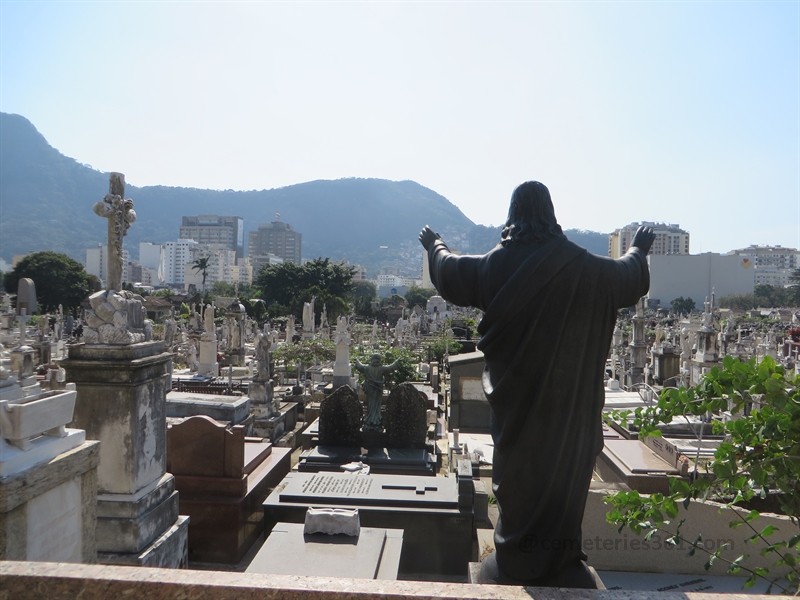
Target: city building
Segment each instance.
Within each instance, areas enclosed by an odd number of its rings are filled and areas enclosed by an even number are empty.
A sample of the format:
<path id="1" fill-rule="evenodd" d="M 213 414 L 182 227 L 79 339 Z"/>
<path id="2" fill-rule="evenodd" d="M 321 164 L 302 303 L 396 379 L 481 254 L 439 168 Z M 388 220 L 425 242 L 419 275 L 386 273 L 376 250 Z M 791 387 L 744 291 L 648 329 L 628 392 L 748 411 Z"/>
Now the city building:
<path id="1" fill-rule="evenodd" d="M 260 224 L 257 231 L 249 232 L 248 256 L 252 259 L 261 256 L 274 255 L 286 262 L 302 264 L 302 234 L 295 231 L 291 225 L 279 221 L 279 214 L 276 214 L 276 221 L 266 224 Z"/>
<path id="2" fill-rule="evenodd" d="M 108 248 L 107 244 L 99 244 L 94 248 L 90 248 L 86 250 L 86 256 L 85 269 L 87 273 L 94 275 L 99 278 L 104 286 L 108 280 Z M 130 260 L 128 250 L 123 247 L 122 253 L 123 262 L 122 283 L 130 282 L 128 267 Z"/>
<path id="3" fill-rule="evenodd" d="M 195 268 L 195 262 L 200 258 L 208 258 L 207 267 L 205 271 L 205 289 L 208 290 L 215 282 L 233 283 L 238 282 L 233 277 L 236 266 L 236 253 L 232 250 L 211 247 L 204 245 L 199 245 L 191 249 L 192 260 L 184 264 L 184 272 L 183 285 L 185 290 L 189 290 L 189 285 L 194 285 L 197 291 L 203 291 L 203 271 Z M 238 270 L 235 275 L 238 277 Z"/>
<path id="4" fill-rule="evenodd" d="M 155 286 L 160 284 L 158 277 L 158 270 L 147 267 L 136 261 L 131 261 L 127 263 L 127 276 L 131 283 L 143 286 Z"/>
<path id="5" fill-rule="evenodd" d="M 791 284 L 790 278 L 800 263 L 800 253 L 794 248 L 787 248 L 780 246 L 762 246 L 752 245 L 747 248 L 734 250 L 728 253 L 728 255 L 740 257 L 743 268 L 753 268 L 756 285 L 768 285 L 785 287 Z"/>
<path id="6" fill-rule="evenodd" d="M 237 259 L 235 266 L 231 267 L 231 278 L 233 282 L 237 281 L 241 284 L 251 284 L 253 280 L 253 268 L 250 260 L 248 257 Z"/>
<path id="7" fill-rule="evenodd" d="M 216 246 L 235 251 L 237 258 L 241 258 L 243 254 L 243 244 L 244 234 L 242 217 L 234 216 L 201 215 L 197 216 L 183 216 L 179 237 L 183 239 L 191 239 L 201 244 Z"/>
<path id="8" fill-rule="evenodd" d="M 692 298 L 698 307 L 702 307 L 706 297 L 710 297 L 713 290 L 717 298 L 735 294 L 752 294 L 754 289 L 754 269 L 742 264 L 740 257 L 713 253 L 705 253 L 694 255 L 647 255 L 650 271 L 650 287 L 647 298 L 653 304 L 659 300 L 661 308 L 669 308 L 673 300 L 679 297 Z"/>
<path id="9" fill-rule="evenodd" d="M 178 239 L 180 240 L 167 242 L 164 245 L 162 268 L 163 277 L 166 284 L 182 287 L 184 283 L 185 265 L 195 260 L 192 256 L 192 250 L 199 246 L 198 242 L 192 239 Z"/>
<path id="10" fill-rule="evenodd" d="M 641 226 L 652 227 L 656 236 L 650 251 L 649 255 L 688 255 L 690 247 L 690 234 L 680 228 L 678 224 L 670 224 L 650 222 L 632 223 L 614 231 L 609 236 L 609 246 L 608 255 L 612 258 L 619 258 L 625 254 L 630 246 L 636 231 Z"/>
<path id="11" fill-rule="evenodd" d="M 164 283 L 163 262 L 164 250 L 164 246 L 160 244 L 156 244 L 148 242 L 139 242 L 139 263 L 144 268 L 152 269 L 156 274 L 153 285 L 160 285 Z"/>

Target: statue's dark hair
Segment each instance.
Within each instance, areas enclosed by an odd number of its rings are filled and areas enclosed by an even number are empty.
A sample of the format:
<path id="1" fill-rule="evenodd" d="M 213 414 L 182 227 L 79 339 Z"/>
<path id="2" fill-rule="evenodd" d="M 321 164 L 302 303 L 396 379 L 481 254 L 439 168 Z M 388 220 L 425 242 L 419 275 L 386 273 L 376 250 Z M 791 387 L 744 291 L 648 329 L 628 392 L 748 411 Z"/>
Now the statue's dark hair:
<path id="1" fill-rule="evenodd" d="M 548 188 L 542 183 L 535 181 L 529 181 L 519 185 L 513 192 L 507 220 L 501 235 L 501 245 L 506 246 L 512 244 L 540 244 L 554 237 L 562 236 L 563 232 L 556 219 Z"/>

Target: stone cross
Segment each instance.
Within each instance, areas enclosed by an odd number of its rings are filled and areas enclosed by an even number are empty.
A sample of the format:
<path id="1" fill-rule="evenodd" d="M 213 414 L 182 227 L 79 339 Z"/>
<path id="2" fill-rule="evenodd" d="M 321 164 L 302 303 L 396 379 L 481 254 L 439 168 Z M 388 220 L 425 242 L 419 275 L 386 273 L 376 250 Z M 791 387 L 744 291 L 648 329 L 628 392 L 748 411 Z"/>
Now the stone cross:
<path id="1" fill-rule="evenodd" d="M 127 233 L 129 227 L 136 219 L 136 214 L 133 208 L 133 201 L 129 199 L 124 199 L 125 183 L 124 174 L 112 172 L 109 176 L 109 192 L 102 201 L 96 203 L 93 208 L 94 213 L 108 220 L 108 280 L 106 284 L 108 290 L 120 290 L 122 283 L 123 261 L 123 238 Z"/>

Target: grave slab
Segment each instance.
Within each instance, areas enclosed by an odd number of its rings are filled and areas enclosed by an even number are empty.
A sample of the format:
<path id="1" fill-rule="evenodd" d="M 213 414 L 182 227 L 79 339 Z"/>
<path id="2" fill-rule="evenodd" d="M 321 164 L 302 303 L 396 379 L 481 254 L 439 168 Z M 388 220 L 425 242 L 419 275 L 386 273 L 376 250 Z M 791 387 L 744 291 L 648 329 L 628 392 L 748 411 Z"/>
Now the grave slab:
<path id="1" fill-rule="evenodd" d="M 241 423 L 249 416 L 250 400 L 248 396 L 230 396 L 170 391 L 166 395 L 168 417 L 187 417 L 199 415 L 205 415 L 217 421 L 235 424 Z"/>
<path id="2" fill-rule="evenodd" d="M 424 574 L 429 577 L 442 576 L 467 576 L 467 564 L 472 558 L 473 511 L 459 509 L 458 485 L 455 478 L 394 475 L 359 475 L 324 473 L 290 473 L 264 502 L 266 527 L 270 528 L 279 522 L 303 523 L 308 506 L 358 508 L 362 526 L 405 530 L 400 567 L 401 575 Z"/>
<path id="3" fill-rule="evenodd" d="M 403 540 L 403 530 L 362 527 L 359 536 L 352 537 L 341 534 L 329 535 L 320 533 L 304 534 L 302 523 L 276 523 L 265 542 L 250 564 L 246 572 L 266 574 L 315 576 L 326 577 L 393 580 L 397 578 Z"/>

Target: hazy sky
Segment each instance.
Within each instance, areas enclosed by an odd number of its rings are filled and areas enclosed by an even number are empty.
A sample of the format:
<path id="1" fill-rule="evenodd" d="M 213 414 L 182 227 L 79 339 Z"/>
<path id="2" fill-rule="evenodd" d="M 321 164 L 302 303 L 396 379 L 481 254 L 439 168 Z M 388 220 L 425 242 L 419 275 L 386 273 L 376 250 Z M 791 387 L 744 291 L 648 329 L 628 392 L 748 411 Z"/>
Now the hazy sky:
<path id="1" fill-rule="evenodd" d="M 635 220 L 675 222 L 691 232 L 692 252 L 728 250 L 753 244 L 800 245 L 800 2 L 783 2 L 379 2 L 12 2 L 0 0 L 0 111 L 25 115 L 60 152 L 101 170 L 125 172 L 128 183 L 250 190 L 279 187 L 311 180 L 350 177 L 412 179 L 444 195 L 476 223 L 499 224 L 505 219 L 511 190 L 522 180 L 537 179 L 549 185 L 561 226 L 607 232 Z"/>

